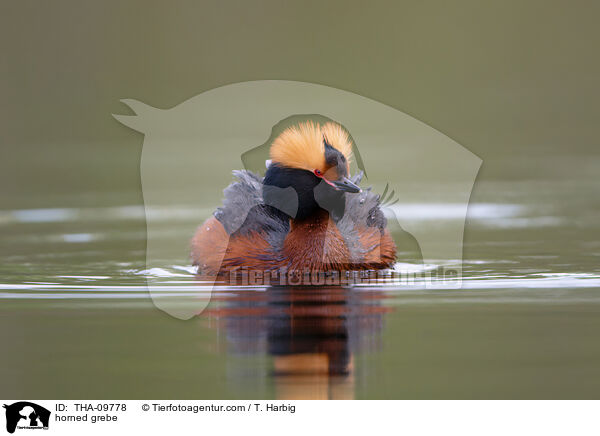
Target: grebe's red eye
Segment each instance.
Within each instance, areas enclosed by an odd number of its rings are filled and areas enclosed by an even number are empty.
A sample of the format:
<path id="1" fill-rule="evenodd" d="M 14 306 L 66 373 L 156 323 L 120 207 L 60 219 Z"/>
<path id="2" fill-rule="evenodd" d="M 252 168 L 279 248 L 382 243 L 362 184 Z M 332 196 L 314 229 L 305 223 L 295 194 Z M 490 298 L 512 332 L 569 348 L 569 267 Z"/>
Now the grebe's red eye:
<path id="1" fill-rule="evenodd" d="M 321 171 L 319 169 L 315 169 L 314 172 L 314 173 L 317 177 L 321 177 L 323 175 Z"/>

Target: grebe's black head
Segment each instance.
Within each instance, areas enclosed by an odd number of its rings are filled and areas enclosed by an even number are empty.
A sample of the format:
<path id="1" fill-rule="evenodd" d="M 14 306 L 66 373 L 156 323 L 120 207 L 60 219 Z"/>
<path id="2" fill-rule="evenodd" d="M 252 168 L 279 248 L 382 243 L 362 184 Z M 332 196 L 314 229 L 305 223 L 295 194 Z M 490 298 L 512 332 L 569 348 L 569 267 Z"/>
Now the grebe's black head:
<path id="1" fill-rule="evenodd" d="M 264 181 L 263 196 L 266 203 L 284 211 L 294 219 L 302 220 L 323 209 L 329 212 L 332 218 L 337 221 L 343 217 L 345 205 L 345 194 L 360 192 L 360 188 L 349 179 L 349 160 L 351 156 L 351 143 L 347 132 L 339 124 L 329 123 L 321 126 L 308 122 L 285 130 L 274 142 L 271 148 L 271 164 L 267 170 Z M 290 213 L 289 203 L 284 207 L 278 207 L 278 203 L 286 203 L 293 200 L 280 189 L 272 189 L 269 187 L 284 188 L 293 188 L 297 196 L 296 214 Z"/>

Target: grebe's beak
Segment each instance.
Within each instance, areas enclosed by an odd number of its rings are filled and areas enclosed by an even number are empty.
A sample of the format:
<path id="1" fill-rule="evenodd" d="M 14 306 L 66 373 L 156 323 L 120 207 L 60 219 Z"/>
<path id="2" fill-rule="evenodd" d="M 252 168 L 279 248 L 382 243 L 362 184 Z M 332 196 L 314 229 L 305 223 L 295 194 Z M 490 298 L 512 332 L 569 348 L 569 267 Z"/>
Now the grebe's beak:
<path id="1" fill-rule="evenodd" d="M 333 186 L 338 190 L 350 193 L 357 193 L 361 192 L 361 188 L 350 180 L 350 179 L 346 177 L 342 177 L 341 179 L 334 181 L 332 181 Z"/>

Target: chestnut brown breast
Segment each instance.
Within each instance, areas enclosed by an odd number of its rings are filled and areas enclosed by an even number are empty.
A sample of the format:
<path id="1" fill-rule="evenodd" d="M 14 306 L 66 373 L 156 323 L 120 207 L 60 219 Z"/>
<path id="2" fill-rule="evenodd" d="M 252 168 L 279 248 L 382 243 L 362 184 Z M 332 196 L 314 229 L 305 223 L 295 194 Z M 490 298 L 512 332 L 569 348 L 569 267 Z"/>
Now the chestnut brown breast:
<path id="1" fill-rule="evenodd" d="M 360 259 L 352 259 L 345 239 L 335 224 L 326 212 L 299 222 L 292 222 L 289 232 L 285 238 L 282 250 L 278 251 L 271 246 L 265 233 L 253 232 L 229 236 L 220 222 L 214 217 L 209 218 L 197 231 L 192 241 L 192 258 L 194 265 L 198 266 L 201 273 L 213 275 L 226 273 L 243 266 L 249 270 L 270 271 L 275 269 L 286 268 L 288 272 L 295 271 L 299 272 L 359 270 L 388 268 L 394 263 L 396 247 L 387 230 L 382 233 L 378 228 L 366 227 L 356 230 L 363 254 Z"/>

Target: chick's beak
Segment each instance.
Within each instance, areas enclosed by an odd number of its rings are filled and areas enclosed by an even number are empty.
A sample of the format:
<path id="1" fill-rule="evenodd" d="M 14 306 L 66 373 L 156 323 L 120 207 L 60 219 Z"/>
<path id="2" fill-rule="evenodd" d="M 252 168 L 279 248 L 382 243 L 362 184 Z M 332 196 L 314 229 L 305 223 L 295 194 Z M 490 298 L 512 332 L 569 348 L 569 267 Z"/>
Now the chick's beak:
<path id="1" fill-rule="evenodd" d="M 361 192 L 361 188 L 350 180 L 350 179 L 346 177 L 343 177 L 338 180 L 332 182 L 335 188 L 338 190 L 350 193 L 357 193 Z"/>

